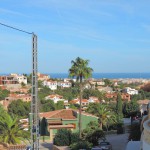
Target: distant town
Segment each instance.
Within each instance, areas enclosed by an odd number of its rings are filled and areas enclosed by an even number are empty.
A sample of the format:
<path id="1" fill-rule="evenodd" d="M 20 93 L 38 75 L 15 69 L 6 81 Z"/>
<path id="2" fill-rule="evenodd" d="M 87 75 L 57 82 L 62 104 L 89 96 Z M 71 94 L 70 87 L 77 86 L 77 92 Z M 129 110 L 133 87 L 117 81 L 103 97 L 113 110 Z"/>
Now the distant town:
<path id="1" fill-rule="evenodd" d="M 80 114 L 80 89 L 79 83 L 75 78 L 55 79 L 46 74 L 39 73 L 37 74 L 38 80 L 38 94 L 39 108 L 40 112 L 39 115 L 41 123 L 41 137 L 43 137 L 43 141 L 47 140 L 52 142 L 56 145 L 64 145 L 60 142 L 61 141 L 57 142 L 57 134 L 61 134 L 59 132 L 60 128 L 63 132 L 63 136 L 67 130 L 71 130 L 72 134 L 76 134 L 79 129 L 79 120 L 81 114 L 82 131 L 82 134 L 92 125 L 91 122 L 98 122 L 98 128 L 93 131 L 94 132 L 100 132 L 96 130 L 100 129 L 107 133 L 113 133 L 122 134 L 126 136 L 131 140 L 142 137 L 140 135 L 137 137 L 130 131 L 128 131 L 127 127 L 122 121 L 123 118 L 129 118 L 128 124 L 138 123 L 140 125 L 141 117 L 147 114 L 148 110 L 148 104 L 150 101 L 150 93 L 149 95 L 150 87 L 150 79 L 105 79 L 95 79 L 93 78 L 83 79 L 82 90 L 83 88 L 81 104 L 81 109 L 82 113 Z M 24 131 L 29 132 L 30 124 L 30 119 L 31 105 L 30 103 L 32 99 L 31 91 L 32 85 L 32 75 L 12 73 L 8 75 L 1 75 L 0 78 L 0 103 L 5 110 L 11 115 L 18 116 L 24 130 Z M 99 138 L 105 137 L 101 133 Z M 45 118 L 47 126 L 42 126 L 45 124 Z M 97 124 L 94 124 L 94 128 L 96 128 Z M 111 141 L 109 137 L 106 138 Z M 101 117 L 103 119 L 100 122 Z"/>

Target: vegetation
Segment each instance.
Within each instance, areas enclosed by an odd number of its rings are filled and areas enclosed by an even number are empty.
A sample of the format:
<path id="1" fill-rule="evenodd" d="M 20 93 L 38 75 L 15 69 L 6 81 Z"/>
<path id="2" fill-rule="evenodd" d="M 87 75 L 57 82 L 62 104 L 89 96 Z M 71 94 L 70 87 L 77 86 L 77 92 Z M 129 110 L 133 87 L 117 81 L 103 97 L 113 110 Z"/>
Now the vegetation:
<path id="1" fill-rule="evenodd" d="M 41 100 L 41 112 L 47 112 L 56 110 L 56 108 L 55 104 L 53 100 Z"/>
<path id="2" fill-rule="evenodd" d="M 90 122 L 87 126 L 87 128 L 83 130 L 82 135 L 83 140 L 88 141 L 90 144 L 91 142 L 93 146 L 97 146 L 100 139 L 106 138 L 105 137 L 105 135 L 103 131 L 99 128 L 99 124 L 96 122 Z"/>
<path id="3" fill-rule="evenodd" d="M 7 97 L 8 97 L 10 92 L 7 90 L 2 90 L 0 87 L 0 100 L 4 100 L 6 96 Z"/>
<path id="4" fill-rule="evenodd" d="M 99 100 L 103 99 L 104 98 L 104 94 L 106 93 L 101 92 L 96 89 L 97 90 L 93 89 L 84 89 L 83 92 L 83 98 L 88 99 L 90 98 L 88 97 L 94 96 L 99 98 Z"/>
<path id="5" fill-rule="evenodd" d="M 24 102 L 21 100 L 15 100 L 17 101 L 13 101 L 9 104 L 8 108 L 8 112 L 10 115 L 14 115 L 22 118 L 26 118 L 29 117 L 30 107 L 30 102 Z"/>
<path id="6" fill-rule="evenodd" d="M 62 129 L 58 130 L 58 131 L 55 136 L 54 140 L 54 144 L 58 146 L 68 146 L 75 142 L 78 142 L 79 140 L 79 134 L 77 133 L 73 133 L 69 130 L 65 129 Z"/>
<path id="7" fill-rule="evenodd" d="M 8 144 L 18 144 L 22 142 L 20 141 L 24 141 L 29 138 L 29 132 L 23 130 L 23 122 L 22 124 L 19 120 L 19 118 L 10 116 L 7 112 L 2 109 L 2 108 L 1 106 L 0 110 L 1 108 L 0 113 L 1 111 L 0 116 L 0 142 L 2 142 Z"/>
<path id="8" fill-rule="evenodd" d="M 81 132 L 82 128 L 81 121 L 81 107 L 82 93 L 83 87 L 82 82 L 83 84 L 83 79 L 89 78 L 92 74 L 93 69 L 89 67 L 88 68 L 89 60 L 85 60 L 79 57 L 78 56 L 74 62 L 73 60 L 71 61 L 72 65 L 71 68 L 69 70 L 69 76 L 74 78 L 75 76 L 78 82 L 79 80 L 80 86 L 80 102 L 79 117 L 79 133 L 81 139 Z"/>
<path id="9" fill-rule="evenodd" d="M 71 150 L 78 150 L 82 149 L 91 150 L 92 146 L 92 144 L 87 141 L 81 140 L 77 142 L 72 144 L 73 145 L 70 145 Z"/>
<path id="10" fill-rule="evenodd" d="M 140 125 L 141 124 L 135 123 L 137 124 L 132 124 L 130 127 L 130 133 L 128 139 L 129 141 L 133 140 L 134 141 L 140 141 L 141 136 Z"/>
<path id="11" fill-rule="evenodd" d="M 136 100 L 132 100 L 131 102 L 127 103 L 124 104 L 124 106 L 123 111 L 125 116 L 127 117 L 131 117 L 131 121 L 132 123 L 132 118 L 136 116 L 137 116 L 137 115 L 139 112 L 139 105 Z"/>
<path id="12" fill-rule="evenodd" d="M 105 126 L 106 128 L 111 124 L 116 122 L 116 117 L 114 113 L 112 112 L 108 106 L 104 104 L 100 104 L 92 103 L 92 105 L 91 103 L 87 109 L 87 112 L 91 113 L 97 116 L 98 116 L 99 120 L 99 124 L 101 131 L 102 129 L 102 127 Z"/>
<path id="13" fill-rule="evenodd" d="M 117 96 L 116 110 L 117 116 L 117 120 L 118 122 L 122 122 L 123 115 L 122 110 L 122 103 L 121 94 L 119 92 Z"/>

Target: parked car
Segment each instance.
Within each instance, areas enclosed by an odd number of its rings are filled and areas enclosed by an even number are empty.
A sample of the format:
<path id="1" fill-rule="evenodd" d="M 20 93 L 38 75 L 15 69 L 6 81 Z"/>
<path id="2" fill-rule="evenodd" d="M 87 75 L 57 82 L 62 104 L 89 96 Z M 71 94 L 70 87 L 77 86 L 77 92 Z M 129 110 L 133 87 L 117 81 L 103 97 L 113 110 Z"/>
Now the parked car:
<path id="1" fill-rule="evenodd" d="M 112 150 L 112 146 L 109 142 L 105 141 L 101 142 L 100 141 L 99 147 L 103 150 Z"/>

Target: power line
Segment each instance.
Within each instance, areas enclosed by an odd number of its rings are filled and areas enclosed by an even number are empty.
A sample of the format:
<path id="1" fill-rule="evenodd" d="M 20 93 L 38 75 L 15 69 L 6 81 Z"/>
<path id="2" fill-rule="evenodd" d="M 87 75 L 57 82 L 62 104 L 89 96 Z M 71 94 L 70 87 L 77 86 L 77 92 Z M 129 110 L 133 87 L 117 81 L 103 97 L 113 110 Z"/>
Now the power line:
<path id="1" fill-rule="evenodd" d="M 10 28 L 15 30 L 29 34 L 33 34 L 33 33 L 25 31 L 26 30 L 19 29 L 15 27 L 8 25 L 4 24 L 0 22 L 0 25 Z"/>

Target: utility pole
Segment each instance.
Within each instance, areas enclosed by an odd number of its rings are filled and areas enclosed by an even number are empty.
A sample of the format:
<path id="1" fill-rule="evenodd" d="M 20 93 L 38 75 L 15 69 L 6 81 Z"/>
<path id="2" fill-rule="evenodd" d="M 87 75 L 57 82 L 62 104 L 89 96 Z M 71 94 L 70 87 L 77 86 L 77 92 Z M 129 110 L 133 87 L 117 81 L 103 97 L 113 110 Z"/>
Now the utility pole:
<path id="1" fill-rule="evenodd" d="M 37 51 L 37 36 L 33 33 L 17 28 L 0 22 L 0 25 L 4 26 L 8 28 L 10 28 L 17 31 L 27 34 L 32 35 L 32 94 L 31 109 L 30 122 L 31 120 L 30 125 L 31 141 L 31 150 L 39 150 L 39 137 L 40 139 L 39 126 L 40 126 L 39 123 L 40 123 L 39 116 L 39 109 L 38 92 L 38 81 L 37 76 L 38 68 Z"/>
<path id="2" fill-rule="evenodd" d="M 37 37 L 33 32 L 32 35 L 32 93 L 31 110 L 31 130 L 30 128 L 31 132 L 31 150 L 39 150 L 39 136 L 40 138 L 39 129 L 39 109 L 38 92 L 38 82 L 37 75 L 38 71 L 37 67 L 38 69 L 37 53 Z"/>

